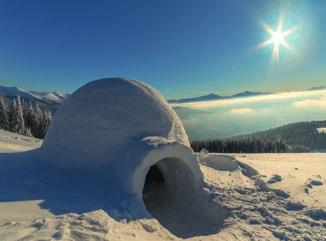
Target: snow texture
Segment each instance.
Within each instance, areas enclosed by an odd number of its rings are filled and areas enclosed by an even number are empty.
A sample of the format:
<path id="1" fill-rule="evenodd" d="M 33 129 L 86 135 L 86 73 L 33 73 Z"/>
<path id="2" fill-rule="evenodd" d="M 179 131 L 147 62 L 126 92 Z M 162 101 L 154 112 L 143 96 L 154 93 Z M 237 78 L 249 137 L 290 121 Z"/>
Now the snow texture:
<path id="1" fill-rule="evenodd" d="M 35 159 L 35 151 L 16 153 L 0 153 L 0 240 L 12 241 L 23 240 L 50 240 L 75 241 L 141 240 L 145 241 L 160 240 L 200 240 L 204 241 L 219 240 L 231 241 L 258 240 L 274 241 L 285 240 L 326 240 L 326 190 L 323 185 L 312 187 L 308 193 L 304 193 L 305 186 L 313 180 L 325 181 L 326 171 L 325 154 L 318 153 L 296 154 L 248 154 L 226 155 L 202 153 L 198 154 L 205 179 L 204 189 L 205 195 L 193 195 L 188 199 L 171 196 L 167 189 L 159 187 L 164 183 L 157 182 L 146 186 L 147 190 L 143 195 L 147 210 L 152 214 L 153 218 L 130 220 L 124 218 L 131 214 L 122 212 L 126 207 L 133 208 L 135 202 L 125 199 L 117 198 L 117 190 L 107 188 L 107 181 L 98 170 L 95 174 L 84 170 L 85 177 L 75 170 L 65 170 L 44 165 Z M 0 152 L 5 149 L 7 144 L 14 143 L 23 151 L 26 144 L 37 149 L 40 140 L 3 131 L 0 134 Z M 166 139 L 154 138 L 146 138 L 146 142 L 157 147 L 173 142 Z M 271 184 L 267 182 L 275 175 L 282 176 L 282 181 Z M 276 187 L 291 193 L 290 197 L 279 196 Z"/>
<path id="2" fill-rule="evenodd" d="M 48 133 L 40 150 L 40 158 L 46 163 L 58 168 L 88 171 L 105 175 L 108 179 L 108 185 L 114 185 L 114 189 L 119 191 L 124 196 L 134 196 L 135 206 L 140 208 L 134 212 L 146 213 L 142 199 L 142 192 L 147 174 L 151 166 L 156 165 L 160 170 L 169 189 L 177 194 L 193 192 L 202 186 L 202 177 L 197 158 L 192 152 L 187 135 L 179 118 L 163 97 L 155 90 L 149 86 L 139 81 L 121 78 L 108 78 L 91 82 L 80 88 L 67 99 L 58 110 L 51 123 Z"/>

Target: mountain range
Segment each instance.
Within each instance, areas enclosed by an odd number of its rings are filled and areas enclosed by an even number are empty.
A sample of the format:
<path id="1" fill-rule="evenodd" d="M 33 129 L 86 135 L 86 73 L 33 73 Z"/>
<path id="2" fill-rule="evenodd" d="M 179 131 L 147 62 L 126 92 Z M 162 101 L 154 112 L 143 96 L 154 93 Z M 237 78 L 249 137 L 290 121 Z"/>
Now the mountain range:
<path id="1" fill-rule="evenodd" d="M 314 87 L 312 87 L 308 90 L 325 90 L 326 88 L 326 86 L 318 86 Z"/>
<path id="2" fill-rule="evenodd" d="M 27 106 L 26 104 L 31 101 L 31 102 L 35 104 L 37 103 L 41 109 L 45 109 L 54 112 L 69 95 L 70 94 L 63 94 L 56 92 L 43 92 L 39 91 L 27 90 L 21 88 L 0 86 L 0 95 L 4 96 L 5 100 L 10 102 L 11 101 L 18 96 L 22 97 L 22 102 Z"/>
<path id="3" fill-rule="evenodd" d="M 23 98 L 24 101 L 30 101 L 39 103 L 39 105 L 44 107 L 48 106 L 52 108 L 49 109 L 54 109 L 51 107 L 56 107 L 62 103 L 66 99 L 67 99 L 70 94 L 64 94 L 56 92 L 44 92 L 32 90 L 28 90 L 16 87 L 6 87 L 0 85 L 0 95 L 4 96 L 9 99 L 16 98 L 18 95 Z M 184 103 L 193 102 L 210 101 L 226 99 L 246 97 L 263 95 L 274 94 L 270 92 L 255 92 L 246 90 L 248 91 L 241 92 L 230 96 L 223 96 L 212 93 L 196 97 L 183 98 L 179 99 L 169 99 L 168 102 L 171 103 Z M 326 89 L 326 86 L 316 86 L 318 87 L 313 87 L 308 90 L 322 90 Z"/>
<path id="4" fill-rule="evenodd" d="M 212 93 L 210 94 L 197 97 L 184 98 L 180 99 L 171 99 L 167 101 L 170 103 L 184 103 L 193 102 L 208 101 L 224 99 L 236 98 L 245 97 L 255 96 L 262 95 L 271 94 L 273 93 L 263 92 L 259 92 L 246 91 L 239 93 L 229 96 L 222 96 Z"/>
<path id="5" fill-rule="evenodd" d="M 271 92 L 258 92 L 248 91 L 249 90 L 242 92 L 229 96 L 223 96 L 212 93 L 206 95 L 195 97 L 184 98 L 178 99 L 171 99 L 167 101 L 170 103 L 183 103 L 194 102 L 209 101 L 225 99 L 237 98 L 246 97 L 256 96 L 263 95 L 274 94 Z M 312 87 L 307 91 L 321 90 L 325 90 L 326 88 L 326 86 L 315 86 L 317 87 Z"/>
<path id="6" fill-rule="evenodd" d="M 32 90 L 28 90 L 16 87 L 6 87 L 0 85 L 0 94 L 8 98 L 15 98 L 19 96 L 25 100 L 39 102 L 43 103 L 43 105 L 60 105 L 70 94 L 63 94 L 56 92 L 44 92 Z M 193 97 L 178 99 L 173 99 L 167 101 L 170 103 L 184 103 L 188 102 L 209 101 L 214 100 L 234 98 L 254 96 L 261 95 L 269 94 L 271 93 L 258 92 L 246 91 L 244 92 L 238 93 L 231 96 L 221 96 L 213 93 L 197 97 Z"/>
<path id="7" fill-rule="evenodd" d="M 38 91 L 26 90 L 21 88 L 0 86 L 0 94 L 4 96 L 11 97 L 17 97 L 18 95 L 23 98 L 26 98 L 32 100 L 37 100 L 46 102 L 51 103 L 55 103 L 59 104 L 61 103 L 67 98 L 68 94 L 63 94 L 56 92 L 44 92 Z"/>

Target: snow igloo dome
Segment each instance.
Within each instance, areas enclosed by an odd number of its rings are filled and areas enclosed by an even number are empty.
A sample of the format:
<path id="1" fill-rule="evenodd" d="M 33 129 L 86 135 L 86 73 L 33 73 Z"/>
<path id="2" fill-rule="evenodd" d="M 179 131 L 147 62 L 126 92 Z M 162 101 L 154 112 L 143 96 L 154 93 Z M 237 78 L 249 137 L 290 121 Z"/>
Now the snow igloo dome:
<path id="1" fill-rule="evenodd" d="M 175 192 L 188 192 L 200 187 L 202 183 L 202 174 L 199 167 L 197 158 L 190 147 L 189 141 L 183 126 L 176 113 L 159 93 L 151 87 L 139 81 L 122 78 L 107 78 L 90 82 L 78 89 L 60 106 L 53 119 L 40 151 L 42 159 L 48 163 L 59 168 L 93 170 L 103 170 L 113 181 L 114 185 L 127 194 L 132 194 L 141 199 L 144 186 L 154 181 L 164 180 L 166 186 Z"/>

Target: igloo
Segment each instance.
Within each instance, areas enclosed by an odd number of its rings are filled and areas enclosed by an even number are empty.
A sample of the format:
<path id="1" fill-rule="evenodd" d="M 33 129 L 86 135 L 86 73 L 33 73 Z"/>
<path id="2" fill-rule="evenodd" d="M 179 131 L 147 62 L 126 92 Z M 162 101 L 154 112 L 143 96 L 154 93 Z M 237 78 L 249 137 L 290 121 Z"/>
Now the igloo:
<path id="1" fill-rule="evenodd" d="M 40 151 L 41 158 L 47 163 L 56 167 L 75 170 L 100 171 L 97 173 L 105 173 L 110 179 L 111 184 L 124 195 L 131 196 L 142 205 L 142 198 L 144 185 L 154 179 L 163 178 L 166 186 L 172 192 L 177 194 L 194 192 L 202 186 L 203 180 L 197 158 L 190 147 L 189 141 L 183 126 L 176 113 L 159 93 L 151 87 L 139 81 L 122 78 L 106 78 L 87 83 L 71 95 L 58 110 L 53 119 Z"/>

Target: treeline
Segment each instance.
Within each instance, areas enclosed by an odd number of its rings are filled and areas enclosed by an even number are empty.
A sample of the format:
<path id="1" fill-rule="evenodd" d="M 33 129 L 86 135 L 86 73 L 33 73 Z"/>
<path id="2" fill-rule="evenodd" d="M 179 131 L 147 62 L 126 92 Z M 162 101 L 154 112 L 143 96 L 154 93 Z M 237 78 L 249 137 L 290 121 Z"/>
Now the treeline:
<path id="1" fill-rule="evenodd" d="M 193 149 L 198 152 L 204 149 L 208 150 L 209 152 L 228 153 L 270 153 L 293 152 L 297 153 L 300 152 L 307 152 L 326 151 L 326 134 L 318 132 L 317 128 L 322 128 L 326 127 L 326 121 L 312 121 L 310 122 L 302 122 L 294 123 L 275 128 L 246 135 L 237 136 L 227 139 L 221 139 L 202 141 L 193 141 L 191 144 Z"/>
<path id="2" fill-rule="evenodd" d="M 37 138 L 44 138 L 50 123 L 52 116 L 51 112 L 46 110 L 42 111 L 36 102 L 34 106 L 31 101 L 26 105 L 19 96 L 12 101 L 6 102 L 2 96 L 0 96 L 0 129 L 6 130 L 20 134 L 29 136 L 33 136 Z"/>
<path id="3" fill-rule="evenodd" d="M 273 153 L 294 152 L 298 152 L 301 150 L 294 150 L 290 147 L 283 141 L 278 141 L 272 142 L 268 141 L 264 141 L 260 139 L 253 139 L 247 138 L 249 139 L 235 140 L 231 139 L 223 140 L 218 140 L 196 141 L 192 141 L 191 144 L 192 147 L 195 152 L 200 152 L 203 148 L 210 152 L 223 153 Z M 305 149 L 301 151 L 306 151 Z"/>
<path id="4" fill-rule="evenodd" d="M 326 121 L 312 121 L 310 122 L 302 122 L 294 123 L 271 129 L 265 131 L 257 132 L 252 134 L 233 137 L 233 139 L 246 139 L 250 138 L 264 140 L 274 142 L 280 140 L 284 142 L 295 152 L 305 151 L 309 150 L 313 152 L 318 151 L 326 151 L 326 133 L 319 133 L 317 129 L 320 128 L 326 127 Z"/>

